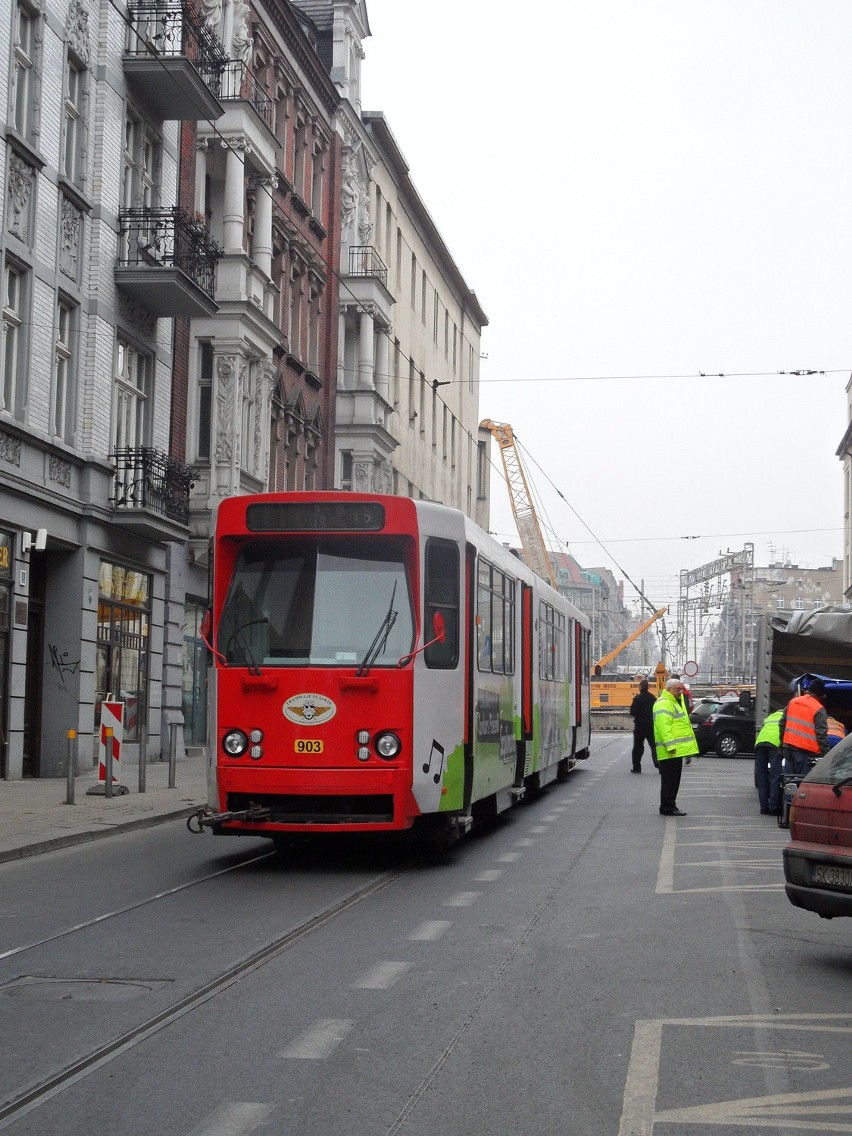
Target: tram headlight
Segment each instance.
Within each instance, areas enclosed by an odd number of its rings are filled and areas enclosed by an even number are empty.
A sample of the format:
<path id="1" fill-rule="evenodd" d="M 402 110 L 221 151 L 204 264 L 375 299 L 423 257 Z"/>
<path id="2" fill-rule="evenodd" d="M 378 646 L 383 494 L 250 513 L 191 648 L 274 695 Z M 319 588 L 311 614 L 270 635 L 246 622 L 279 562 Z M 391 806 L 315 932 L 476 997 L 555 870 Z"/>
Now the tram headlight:
<path id="1" fill-rule="evenodd" d="M 248 740 L 244 732 L 240 730 L 230 730 L 224 736 L 222 740 L 222 747 L 225 753 L 230 757 L 240 757 L 245 753 L 249 745 Z"/>
<path id="2" fill-rule="evenodd" d="M 381 758 L 388 759 L 393 759 L 401 752 L 401 741 L 397 734 L 391 731 L 379 733 L 374 740 L 374 747 L 376 752 Z"/>

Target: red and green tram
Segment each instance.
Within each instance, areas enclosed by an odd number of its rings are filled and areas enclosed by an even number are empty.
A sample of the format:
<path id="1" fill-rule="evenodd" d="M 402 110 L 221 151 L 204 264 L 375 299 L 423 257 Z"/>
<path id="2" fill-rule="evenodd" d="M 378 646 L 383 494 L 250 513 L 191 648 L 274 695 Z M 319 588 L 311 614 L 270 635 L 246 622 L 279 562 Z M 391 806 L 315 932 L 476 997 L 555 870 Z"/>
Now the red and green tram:
<path id="1" fill-rule="evenodd" d="M 544 786 L 588 757 L 590 737 L 589 620 L 515 556 L 454 508 L 400 497 L 326 492 L 237 496 L 220 503 L 212 548 L 212 596 L 207 645 L 211 648 L 208 805 L 197 821 L 217 834 L 280 836 L 296 832 L 391 831 L 423 826 L 451 836 L 466 831 L 478 815 L 496 814 L 518 800 L 528 788 Z"/>

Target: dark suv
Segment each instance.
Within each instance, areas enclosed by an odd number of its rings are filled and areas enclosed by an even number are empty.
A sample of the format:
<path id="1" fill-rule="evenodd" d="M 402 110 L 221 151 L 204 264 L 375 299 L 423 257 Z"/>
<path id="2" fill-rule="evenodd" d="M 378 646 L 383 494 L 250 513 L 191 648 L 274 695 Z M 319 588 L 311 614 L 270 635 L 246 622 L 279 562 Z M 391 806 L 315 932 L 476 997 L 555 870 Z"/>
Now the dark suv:
<path id="1" fill-rule="evenodd" d="M 722 757 L 734 757 L 743 752 L 753 754 L 755 741 L 755 718 L 753 705 L 742 705 L 736 700 L 717 701 L 704 699 L 696 705 L 690 717 L 699 749 L 701 754 L 713 752 Z"/>

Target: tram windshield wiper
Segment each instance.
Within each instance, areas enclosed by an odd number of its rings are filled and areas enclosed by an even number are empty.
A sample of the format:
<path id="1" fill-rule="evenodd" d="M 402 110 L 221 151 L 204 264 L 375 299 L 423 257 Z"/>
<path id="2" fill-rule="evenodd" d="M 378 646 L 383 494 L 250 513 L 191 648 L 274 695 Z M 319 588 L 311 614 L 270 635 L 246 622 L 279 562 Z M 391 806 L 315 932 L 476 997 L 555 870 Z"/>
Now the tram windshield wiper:
<path id="1" fill-rule="evenodd" d="M 237 626 L 231 634 L 225 648 L 225 655 L 230 665 L 231 660 L 230 649 L 236 639 L 244 654 L 249 673 L 255 676 L 260 676 L 262 672 L 258 664 L 253 657 L 247 638 L 243 633 L 246 628 L 256 625 L 269 623 L 268 617 L 264 616 L 259 618 L 247 621 Z"/>
<path id="2" fill-rule="evenodd" d="M 841 795 L 841 789 L 846 786 L 852 784 L 852 776 L 847 776 L 832 785 L 832 790 L 835 796 L 839 798 Z"/>
<path id="3" fill-rule="evenodd" d="M 391 630 L 396 622 L 398 612 L 394 609 L 394 605 L 397 583 L 395 580 L 388 609 L 381 624 L 362 661 L 356 671 L 356 677 L 360 677 L 366 674 L 372 664 L 384 648 Z"/>

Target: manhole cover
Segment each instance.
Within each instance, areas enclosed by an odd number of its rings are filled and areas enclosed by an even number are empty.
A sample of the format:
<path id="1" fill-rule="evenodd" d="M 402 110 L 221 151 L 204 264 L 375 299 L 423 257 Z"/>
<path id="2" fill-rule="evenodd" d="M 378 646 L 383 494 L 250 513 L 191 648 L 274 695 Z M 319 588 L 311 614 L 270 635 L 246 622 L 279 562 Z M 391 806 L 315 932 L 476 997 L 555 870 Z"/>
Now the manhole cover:
<path id="1" fill-rule="evenodd" d="M 61 1000 L 84 1001 L 125 1001 L 145 996 L 168 984 L 167 980 L 77 979 L 24 976 L 0 988 L 0 994 L 6 997 L 52 1001 Z"/>

